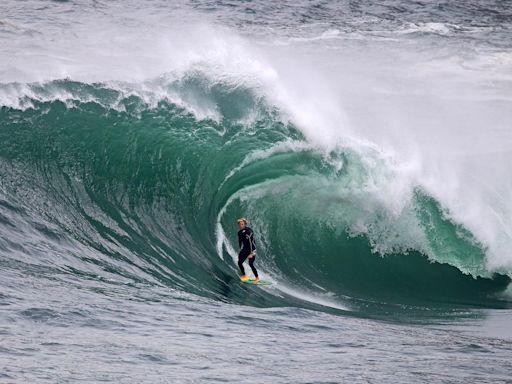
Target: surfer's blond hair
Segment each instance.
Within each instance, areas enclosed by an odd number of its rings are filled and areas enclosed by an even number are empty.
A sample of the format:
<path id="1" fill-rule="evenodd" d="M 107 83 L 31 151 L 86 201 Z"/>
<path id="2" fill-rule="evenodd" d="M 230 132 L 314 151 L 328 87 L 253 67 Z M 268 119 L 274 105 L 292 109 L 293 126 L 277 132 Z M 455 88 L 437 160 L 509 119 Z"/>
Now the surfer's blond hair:
<path id="1" fill-rule="evenodd" d="M 249 222 L 246 218 L 242 217 L 241 219 L 240 217 L 237 221 L 237 223 L 244 222 L 246 226 L 247 225 L 249 224 Z"/>

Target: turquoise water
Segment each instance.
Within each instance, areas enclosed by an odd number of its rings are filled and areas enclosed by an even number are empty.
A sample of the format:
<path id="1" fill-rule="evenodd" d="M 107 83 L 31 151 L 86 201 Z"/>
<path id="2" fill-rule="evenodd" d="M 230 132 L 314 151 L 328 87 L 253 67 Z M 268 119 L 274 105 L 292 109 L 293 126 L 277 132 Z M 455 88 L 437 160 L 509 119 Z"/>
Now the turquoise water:
<path id="1" fill-rule="evenodd" d="M 510 326 L 511 222 L 509 159 L 511 146 L 510 9 L 502 4 L 316 3 L 275 4 L 271 3 L 88 3 L 74 2 L 8 2 L 0 14 L 1 55 L 6 58 L 0 65 L 0 285 L 1 380 L 8 382 L 253 382 L 257 379 L 272 382 L 508 382 L 512 350 Z M 258 240 L 257 266 L 270 287 L 240 285 L 236 265 L 236 217 L 248 216 Z"/>

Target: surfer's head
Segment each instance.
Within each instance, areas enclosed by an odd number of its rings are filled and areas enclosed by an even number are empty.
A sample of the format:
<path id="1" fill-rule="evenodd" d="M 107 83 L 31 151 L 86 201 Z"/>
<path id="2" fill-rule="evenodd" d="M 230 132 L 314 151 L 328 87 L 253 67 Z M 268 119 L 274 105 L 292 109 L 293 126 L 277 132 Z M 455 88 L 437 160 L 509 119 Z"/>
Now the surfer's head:
<path id="1" fill-rule="evenodd" d="M 248 220 L 245 218 L 241 218 L 237 220 L 238 226 L 239 224 L 240 229 L 244 229 L 248 224 Z"/>

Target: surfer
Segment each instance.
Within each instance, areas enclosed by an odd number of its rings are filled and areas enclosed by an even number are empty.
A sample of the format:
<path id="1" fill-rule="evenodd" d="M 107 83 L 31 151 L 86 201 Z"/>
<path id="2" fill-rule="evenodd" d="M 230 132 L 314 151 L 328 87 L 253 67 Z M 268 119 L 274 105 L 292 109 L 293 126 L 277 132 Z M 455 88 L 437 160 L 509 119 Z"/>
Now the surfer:
<path id="1" fill-rule="evenodd" d="M 238 237 L 240 250 L 238 258 L 238 265 L 242 274 L 241 279 L 242 281 L 249 280 L 249 277 L 245 274 L 245 270 L 243 264 L 247 258 L 249 261 L 249 265 L 254 275 L 256 283 L 260 281 L 257 271 L 254 265 L 256 254 L 256 245 L 254 237 L 254 233 L 252 229 L 248 227 L 248 220 L 245 218 L 241 218 L 237 220 L 240 229 L 238 232 Z"/>

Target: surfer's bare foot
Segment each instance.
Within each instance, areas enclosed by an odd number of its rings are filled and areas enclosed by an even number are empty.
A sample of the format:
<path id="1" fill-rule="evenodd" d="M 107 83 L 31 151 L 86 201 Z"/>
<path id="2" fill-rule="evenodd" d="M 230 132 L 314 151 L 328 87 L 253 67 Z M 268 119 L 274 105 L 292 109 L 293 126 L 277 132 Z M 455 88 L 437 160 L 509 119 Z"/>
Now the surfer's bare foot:
<path id="1" fill-rule="evenodd" d="M 243 275 L 239 278 L 243 281 L 246 281 L 250 279 L 247 275 Z"/>

